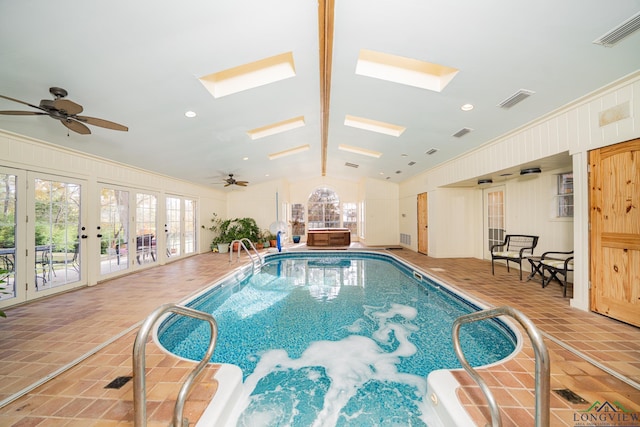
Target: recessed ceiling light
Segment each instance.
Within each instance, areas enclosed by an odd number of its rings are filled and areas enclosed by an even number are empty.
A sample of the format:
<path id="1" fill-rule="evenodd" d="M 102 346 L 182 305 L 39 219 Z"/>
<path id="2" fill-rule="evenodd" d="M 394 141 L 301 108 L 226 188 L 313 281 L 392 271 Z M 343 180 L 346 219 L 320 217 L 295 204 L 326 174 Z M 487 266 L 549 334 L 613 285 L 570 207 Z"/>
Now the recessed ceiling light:
<path id="1" fill-rule="evenodd" d="M 250 159 L 249 158 L 249 157 L 243 157 L 242 161 L 243 160 L 245 161 Z"/>
<path id="2" fill-rule="evenodd" d="M 405 131 L 405 127 L 364 118 L 346 115 L 344 123 L 347 126 L 389 135 L 398 137 Z"/>
<path id="3" fill-rule="evenodd" d="M 227 95 L 254 88 L 296 76 L 292 52 L 288 52 L 211 74 L 198 78 L 205 87 L 216 99 Z"/>
<path id="4" fill-rule="evenodd" d="M 279 133 L 294 129 L 305 125 L 304 116 L 301 116 L 258 128 L 251 130 L 247 132 L 251 139 L 254 140 Z"/>
<path id="5" fill-rule="evenodd" d="M 441 65 L 404 57 L 373 51 L 365 49 L 361 49 L 356 68 L 356 74 L 371 77 L 430 90 L 440 92 L 447 86 L 459 71 L 457 69 Z"/>
<path id="6" fill-rule="evenodd" d="M 358 147 L 351 146 L 343 144 L 340 144 L 338 147 L 339 150 L 350 152 L 377 158 L 380 158 L 382 154 L 383 153 L 379 152 Z"/>
<path id="7" fill-rule="evenodd" d="M 283 157 L 299 153 L 310 149 L 310 144 L 305 144 L 307 145 L 300 146 L 290 149 L 270 154 L 268 156 L 269 159 L 272 160 L 282 157 Z"/>
<path id="8" fill-rule="evenodd" d="M 186 111 L 185 114 L 186 117 L 191 118 L 196 117 L 197 114 L 193 111 Z"/>
<path id="9" fill-rule="evenodd" d="M 465 104 L 461 106 L 461 110 L 465 111 L 469 111 L 473 110 L 474 106 L 471 104 Z"/>

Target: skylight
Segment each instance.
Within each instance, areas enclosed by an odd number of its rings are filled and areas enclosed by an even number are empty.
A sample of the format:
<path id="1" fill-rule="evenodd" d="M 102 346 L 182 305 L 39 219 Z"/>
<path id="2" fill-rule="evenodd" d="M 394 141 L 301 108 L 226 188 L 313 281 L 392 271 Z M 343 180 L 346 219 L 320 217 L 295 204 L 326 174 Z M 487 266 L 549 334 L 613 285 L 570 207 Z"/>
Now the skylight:
<path id="1" fill-rule="evenodd" d="M 294 129 L 305 125 L 304 116 L 300 116 L 291 119 L 254 129 L 247 132 L 251 139 L 254 140 L 279 133 Z"/>
<path id="2" fill-rule="evenodd" d="M 383 153 L 363 148 L 351 146 L 350 145 L 340 144 L 338 147 L 339 150 L 350 152 L 352 153 L 364 155 L 377 158 L 380 158 L 382 154 Z"/>
<path id="3" fill-rule="evenodd" d="M 217 98 L 254 88 L 296 76 L 292 52 L 288 52 L 225 70 L 204 76 L 198 79 L 213 96 Z"/>
<path id="4" fill-rule="evenodd" d="M 384 53 L 363 49 L 361 49 L 356 68 L 356 74 L 376 78 L 429 90 L 440 92 L 448 85 L 458 72 L 460 70 L 450 67 L 409 58 Z"/>
<path id="5" fill-rule="evenodd" d="M 346 115 L 344 123 L 345 125 L 357 128 L 393 136 L 398 137 L 403 133 L 406 128 L 401 126 L 391 124 L 369 119 Z"/>
<path id="6" fill-rule="evenodd" d="M 310 149 L 310 145 L 306 143 L 306 145 L 299 146 L 294 148 L 274 153 L 269 154 L 268 157 L 271 160 L 299 153 Z"/>

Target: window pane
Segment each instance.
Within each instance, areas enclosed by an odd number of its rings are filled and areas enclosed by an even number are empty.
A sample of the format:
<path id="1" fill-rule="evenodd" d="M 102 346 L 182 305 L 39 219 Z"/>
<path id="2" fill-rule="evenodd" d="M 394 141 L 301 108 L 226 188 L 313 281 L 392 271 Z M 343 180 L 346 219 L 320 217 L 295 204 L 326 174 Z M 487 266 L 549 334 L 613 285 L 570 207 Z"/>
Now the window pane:
<path id="1" fill-rule="evenodd" d="M 0 293 L 0 300 L 4 300 L 16 297 L 15 282 L 15 264 L 16 260 L 15 255 L 16 227 L 16 175 L 0 174 L 0 201 L 2 204 L 2 210 L 0 213 L 0 268 L 3 272 L 0 276 L 0 288 L 4 288 L 2 293 Z"/>

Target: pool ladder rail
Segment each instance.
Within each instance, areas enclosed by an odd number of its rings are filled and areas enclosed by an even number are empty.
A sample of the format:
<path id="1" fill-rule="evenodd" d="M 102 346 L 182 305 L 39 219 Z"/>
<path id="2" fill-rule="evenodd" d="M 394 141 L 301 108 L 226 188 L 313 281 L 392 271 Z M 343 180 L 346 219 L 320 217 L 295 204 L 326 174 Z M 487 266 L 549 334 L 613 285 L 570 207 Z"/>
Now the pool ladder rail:
<path id="1" fill-rule="evenodd" d="M 206 353 L 203 358 L 189 375 L 180 390 L 175 404 L 173 418 L 170 427 L 188 427 L 189 423 L 183 416 L 185 401 L 189 395 L 196 380 L 209 363 L 215 349 L 218 333 L 217 323 L 211 314 L 173 303 L 169 303 L 156 308 L 144 321 L 135 339 L 133 350 L 133 381 L 134 427 L 145 427 L 147 422 L 146 415 L 146 402 L 145 349 L 149 334 L 157 321 L 166 314 L 170 312 L 206 321 L 211 327 L 210 343 Z"/>
<path id="2" fill-rule="evenodd" d="M 529 335 L 535 354 L 535 427 L 548 427 L 550 422 L 550 361 L 548 351 L 541 334 L 530 319 L 518 310 L 509 306 L 504 306 L 480 311 L 458 317 L 453 324 L 453 341 L 456 354 L 463 367 L 479 386 L 486 398 L 490 409 L 492 427 L 501 427 L 501 417 L 498 405 L 494 397 L 486 383 L 478 373 L 470 366 L 463 353 L 459 337 L 459 332 L 461 325 L 504 315 L 509 316 L 517 320 Z"/>
<path id="3" fill-rule="evenodd" d="M 256 264 L 255 266 L 256 261 L 258 262 L 258 266 L 262 266 L 263 262 L 263 258 L 262 258 L 252 242 L 247 238 L 243 238 L 238 240 L 234 240 L 230 245 L 229 258 L 229 262 L 233 262 L 233 247 L 234 243 L 238 243 L 237 256 L 236 262 L 240 261 L 240 256 L 242 249 L 246 252 L 250 259 L 252 263 L 252 269 L 255 271 Z M 245 244 L 245 240 L 254 253 L 252 254 Z"/>

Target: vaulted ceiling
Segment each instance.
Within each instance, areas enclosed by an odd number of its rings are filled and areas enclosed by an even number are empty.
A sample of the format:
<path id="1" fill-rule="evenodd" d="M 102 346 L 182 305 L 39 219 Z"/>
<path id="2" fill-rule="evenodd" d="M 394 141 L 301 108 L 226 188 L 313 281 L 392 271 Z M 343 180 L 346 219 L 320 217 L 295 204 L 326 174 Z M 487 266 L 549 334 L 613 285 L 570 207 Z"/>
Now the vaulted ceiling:
<path id="1" fill-rule="evenodd" d="M 637 26 L 640 0 L 565 0 L 561 1 L 463 0 L 276 0 L 108 1 L 0 0 L 0 94 L 32 105 L 0 98 L 0 110 L 35 111 L 43 99 L 53 99 L 49 87 L 61 87 L 68 91 L 67 99 L 85 108 L 80 115 L 104 119 L 129 127 L 126 132 L 88 124 L 92 134 L 82 135 L 45 115 L 0 115 L 1 129 L 182 179 L 221 188 L 228 173 L 251 184 L 281 178 L 293 180 L 324 176 L 356 181 L 364 177 L 399 182 L 490 141 L 640 68 L 640 32 L 632 33 L 610 48 L 593 42 L 634 16 Z M 255 86 L 235 93 L 210 92 L 212 82 L 237 84 L 242 67 L 251 69 Z M 250 132 L 298 118 L 302 121 L 283 132 L 258 138 Z M 271 74 L 259 86 L 254 62 L 267 60 Z M 506 109 L 498 105 L 519 92 L 524 100 Z M 386 134 L 370 131 L 370 124 L 387 124 Z M 464 104 L 472 104 L 473 110 L 463 111 Z M 185 117 L 187 111 L 195 112 L 195 117 Z"/>

